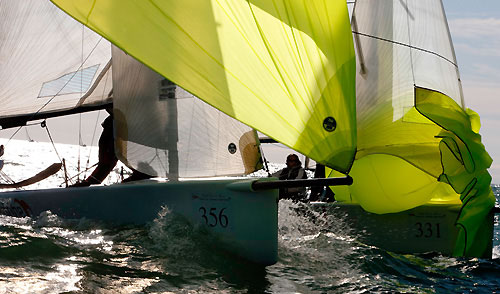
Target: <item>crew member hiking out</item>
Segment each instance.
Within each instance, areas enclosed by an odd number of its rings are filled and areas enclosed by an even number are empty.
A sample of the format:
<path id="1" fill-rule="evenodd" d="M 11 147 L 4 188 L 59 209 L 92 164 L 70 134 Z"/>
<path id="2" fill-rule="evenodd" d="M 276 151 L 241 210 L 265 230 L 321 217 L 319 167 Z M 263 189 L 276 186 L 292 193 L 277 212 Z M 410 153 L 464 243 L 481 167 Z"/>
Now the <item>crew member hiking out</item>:
<path id="1" fill-rule="evenodd" d="M 280 179 L 278 180 L 284 180 L 305 179 L 308 177 L 304 169 L 302 168 L 300 160 L 296 154 L 288 154 L 286 162 L 287 167 L 271 175 Z M 279 193 L 279 199 L 290 199 L 294 200 L 299 201 L 305 200 L 306 196 L 306 191 L 305 187 L 295 187 L 293 188 L 280 188 Z"/>

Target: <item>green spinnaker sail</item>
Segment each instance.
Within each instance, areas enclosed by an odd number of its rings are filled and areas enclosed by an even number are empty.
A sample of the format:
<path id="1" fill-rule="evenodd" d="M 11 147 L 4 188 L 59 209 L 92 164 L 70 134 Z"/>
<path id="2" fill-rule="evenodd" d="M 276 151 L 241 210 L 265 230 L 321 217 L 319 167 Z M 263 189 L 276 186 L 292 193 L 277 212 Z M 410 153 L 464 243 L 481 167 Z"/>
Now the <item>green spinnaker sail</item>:
<path id="1" fill-rule="evenodd" d="M 481 235 L 483 227 L 488 227 L 488 216 L 495 203 L 495 199 L 491 187 L 491 177 L 487 170 L 493 162 L 481 142 L 481 137 L 478 132 L 480 127 L 479 116 L 471 109 L 463 110 L 457 103 L 447 96 L 438 92 L 421 88 L 416 88 L 416 109 L 443 129 L 438 136 L 441 140 L 439 146 L 443 171 L 439 178 L 441 182 L 448 183 L 460 196 L 462 207 L 456 222 L 459 232 L 453 255 L 462 256 L 481 256 L 488 247 L 490 237 Z"/>
<path id="2" fill-rule="evenodd" d="M 154 70 L 198 97 L 227 114 L 317 161 L 340 171 L 348 172 L 354 158 L 356 142 L 355 97 L 355 57 L 346 0 L 248 0 L 216 0 L 206 1 L 190 0 L 146 1 L 116 0 L 83 1 L 77 0 L 51 0 L 69 14 Z"/>

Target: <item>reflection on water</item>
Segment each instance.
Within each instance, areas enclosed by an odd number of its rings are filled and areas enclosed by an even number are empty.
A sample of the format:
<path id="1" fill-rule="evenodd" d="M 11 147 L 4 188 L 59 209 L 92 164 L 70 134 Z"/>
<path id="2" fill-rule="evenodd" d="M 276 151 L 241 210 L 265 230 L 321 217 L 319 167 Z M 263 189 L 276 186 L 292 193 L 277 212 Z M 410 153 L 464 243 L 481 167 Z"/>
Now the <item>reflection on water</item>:
<path id="1" fill-rule="evenodd" d="M 409 292 L 445 292 L 451 289 L 480 289 L 490 292 L 500 286 L 497 276 L 500 272 L 499 260 L 458 259 L 429 254 L 419 255 L 403 255 L 390 253 L 358 242 L 350 234 L 345 220 L 325 215 L 316 215 L 316 220 L 303 211 L 304 207 L 299 204 L 285 201 L 279 203 L 279 260 L 277 264 L 267 267 L 256 266 L 234 257 L 214 246 L 210 234 L 169 213 L 166 207 L 154 223 L 144 226 L 114 227 L 99 223 L 69 223 L 49 216 L 50 221 L 0 217 L 0 293 L 221 293 L 284 293 Z M 496 235 L 498 242 L 498 225 Z"/>
<path id="2" fill-rule="evenodd" d="M 66 221 L 47 211 L 35 219 L 0 216 L 0 293 L 367 293 L 378 292 L 393 293 L 404 292 L 408 293 L 493 292 L 500 289 L 500 233 L 498 215 L 495 220 L 494 260 L 450 258 L 434 254 L 408 255 L 394 254 L 359 242 L 349 228 L 349 219 L 310 210 L 306 205 L 281 200 L 279 204 L 279 259 L 276 265 L 265 267 L 250 264 L 231 255 L 219 248 L 211 235 L 201 227 L 194 226 L 163 208 L 155 221 L 145 226 L 113 226 L 88 220 Z M 44 157 L 50 146 L 44 146 L 25 151 L 36 156 L 20 156 L 8 158 L 4 171 L 18 180 L 32 175 L 56 161 Z M 37 184 L 40 188 L 57 186 L 63 183 L 63 176 L 59 174 Z M 61 154 L 74 152 L 75 146 L 62 146 Z M 113 177 L 116 182 L 119 176 L 117 169 Z"/>
<path id="3" fill-rule="evenodd" d="M 16 266 L 0 266 L 0 270 L 2 273 L 0 281 L 0 289 L 3 289 L 3 293 L 60 293 L 62 292 L 77 291 L 81 289 L 77 286 L 79 282 L 83 277 L 77 273 L 78 265 L 69 263 L 67 264 L 61 264 L 53 265 L 48 267 L 43 265 L 35 266 L 31 269 L 22 265 Z"/>

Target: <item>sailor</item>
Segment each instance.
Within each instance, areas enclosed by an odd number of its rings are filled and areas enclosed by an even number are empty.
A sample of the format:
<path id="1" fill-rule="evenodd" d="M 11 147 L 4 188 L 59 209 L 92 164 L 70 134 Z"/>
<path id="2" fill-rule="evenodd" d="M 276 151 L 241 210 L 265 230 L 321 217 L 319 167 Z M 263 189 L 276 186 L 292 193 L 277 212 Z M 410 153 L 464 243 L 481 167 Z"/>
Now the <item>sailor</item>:
<path id="1" fill-rule="evenodd" d="M 103 129 L 98 143 L 99 150 L 98 159 L 98 163 L 91 175 L 84 180 L 71 186 L 72 187 L 80 187 L 89 186 L 93 184 L 100 184 L 108 175 L 112 171 L 116 164 L 118 160 L 114 151 L 113 119 L 113 115 L 112 108 L 107 108 L 106 110 L 110 115 L 103 121 L 102 126 Z"/>
<path id="2" fill-rule="evenodd" d="M 116 165 L 118 160 L 115 153 L 114 148 L 113 119 L 113 115 L 112 107 L 105 108 L 109 115 L 103 122 L 102 125 L 103 129 L 98 144 L 99 150 L 98 159 L 98 163 L 91 175 L 81 182 L 72 185 L 69 187 L 83 187 L 101 183 L 106 178 Z M 150 178 L 152 177 L 132 169 L 134 174 L 122 181 L 127 182 Z"/>
<path id="3" fill-rule="evenodd" d="M 271 175 L 280 179 L 281 180 L 306 179 L 307 175 L 304 169 L 302 168 L 300 160 L 296 154 L 288 154 L 286 162 L 287 167 Z M 279 193 L 279 199 L 290 199 L 299 201 L 304 200 L 306 196 L 306 192 L 305 187 L 296 187 L 292 188 L 280 188 Z"/>

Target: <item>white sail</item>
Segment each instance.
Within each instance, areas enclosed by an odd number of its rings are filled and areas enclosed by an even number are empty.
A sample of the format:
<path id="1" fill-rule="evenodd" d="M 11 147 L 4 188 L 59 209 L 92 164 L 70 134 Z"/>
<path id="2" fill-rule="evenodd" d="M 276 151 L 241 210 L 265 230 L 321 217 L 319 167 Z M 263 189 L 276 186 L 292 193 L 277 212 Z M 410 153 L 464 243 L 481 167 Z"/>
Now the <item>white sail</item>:
<path id="1" fill-rule="evenodd" d="M 116 149 L 118 158 L 129 166 L 146 174 L 170 178 L 239 175 L 252 172 L 260 168 L 260 155 L 255 130 L 227 116 L 171 82 L 113 46 L 113 62 L 114 108 Z"/>
<path id="2" fill-rule="evenodd" d="M 49 1 L 31 0 L 1 0 L 0 5 L 0 78 L 0 118 L 2 127 L 17 124 L 11 121 L 20 117 L 29 118 L 37 114 L 52 113 L 88 106 L 96 106 L 110 102 L 111 83 L 110 66 L 111 51 L 109 42 L 67 15 Z"/>
<path id="3" fill-rule="evenodd" d="M 350 188 L 350 193 L 342 193 L 337 189 L 337 199 L 355 199 L 368 211 L 380 213 L 396 212 L 422 205 L 438 194 L 441 198 L 448 194 L 456 201 L 459 197 L 436 180 L 443 171 L 439 147 L 440 138 L 435 137 L 441 132 L 442 128 L 417 111 L 415 95 L 417 87 L 430 89 L 446 94 L 463 107 L 460 82 L 453 49 L 441 1 L 437 0 L 388 1 L 382 0 L 359 0 L 355 3 L 352 21 L 352 27 L 357 58 L 356 95 L 358 149 L 351 174 L 355 182 Z"/>
<path id="4" fill-rule="evenodd" d="M 439 155 L 428 149 L 437 148 L 437 139 L 422 130 L 428 122 L 431 129 L 435 127 L 417 114 L 414 108 L 415 102 L 415 86 L 432 89 L 450 97 L 463 107 L 463 103 L 460 80 L 445 15 L 440 0 L 399 1 L 361 0 L 356 2 L 353 19 L 353 31 L 358 59 L 357 88 L 358 158 L 367 154 L 382 153 L 403 157 L 416 166 L 421 166 L 420 159 L 432 152 L 435 156 Z M 440 172 L 440 165 L 431 168 L 425 167 L 425 171 L 437 176 Z M 419 145 L 425 148 L 413 148 Z"/>

